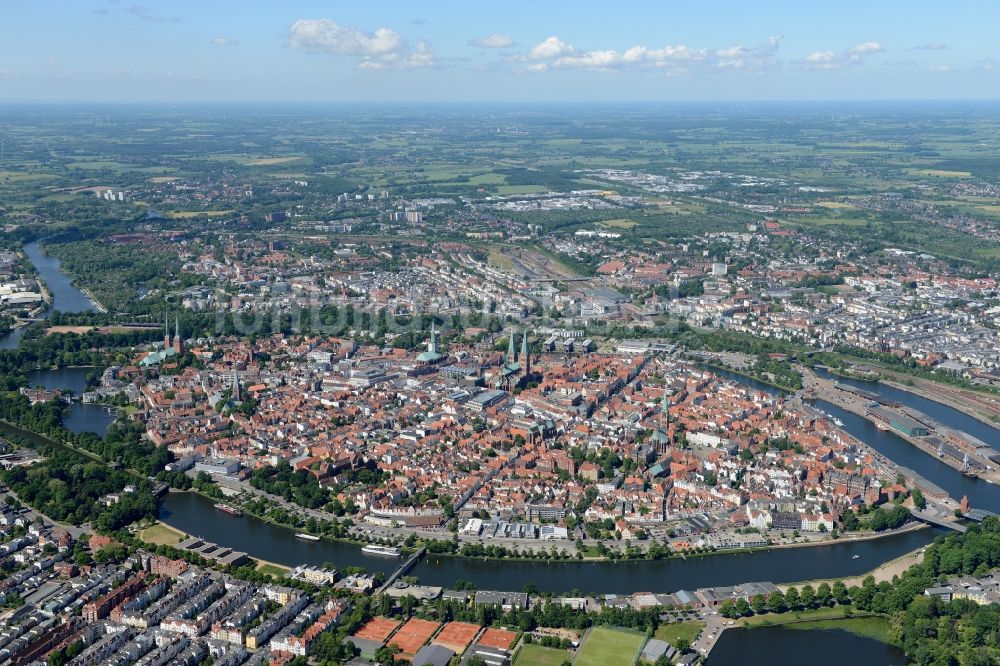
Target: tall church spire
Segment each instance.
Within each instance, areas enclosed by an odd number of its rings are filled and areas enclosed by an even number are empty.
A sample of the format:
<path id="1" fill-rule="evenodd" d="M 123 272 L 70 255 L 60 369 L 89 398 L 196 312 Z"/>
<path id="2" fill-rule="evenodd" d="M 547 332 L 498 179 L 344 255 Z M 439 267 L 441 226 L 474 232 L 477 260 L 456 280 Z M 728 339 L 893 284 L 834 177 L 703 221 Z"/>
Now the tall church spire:
<path id="1" fill-rule="evenodd" d="M 178 355 L 182 355 L 184 353 L 183 340 L 180 334 L 179 323 L 179 316 L 175 314 L 175 334 L 173 342 L 173 346 L 174 350 Z"/>
<path id="2" fill-rule="evenodd" d="M 171 344 L 170 335 L 168 319 L 168 313 L 165 308 L 164 317 L 164 350 L 170 349 Z"/>
<path id="3" fill-rule="evenodd" d="M 523 330 L 520 362 L 522 366 L 524 375 L 528 375 L 530 372 L 530 359 L 528 349 L 528 337 L 527 326 Z"/>
<path id="4" fill-rule="evenodd" d="M 514 338 L 516 333 L 515 329 L 511 328 L 509 335 L 507 356 L 505 362 L 508 364 L 513 364 L 516 359 Z"/>

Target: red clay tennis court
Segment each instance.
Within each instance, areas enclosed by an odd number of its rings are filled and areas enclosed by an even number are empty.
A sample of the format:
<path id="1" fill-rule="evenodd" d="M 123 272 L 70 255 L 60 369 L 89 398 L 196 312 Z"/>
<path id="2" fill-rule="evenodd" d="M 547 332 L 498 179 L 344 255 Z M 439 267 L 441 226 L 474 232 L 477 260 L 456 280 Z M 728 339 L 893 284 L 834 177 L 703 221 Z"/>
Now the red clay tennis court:
<path id="1" fill-rule="evenodd" d="M 480 629 L 480 625 L 454 621 L 446 624 L 433 640 L 432 643 L 444 646 L 452 650 L 457 654 L 462 654 L 478 633 Z"/>
<path id="2" fill-rule="evenodd" d="M 358 630 L 354 635 L 355 637 L 380 643 L 384 643 L 386 640 L 400 624 L 400 622 L 389 618 L 379 616 L 372 619 Z"/>
<path id="3" fill-rule="evenodd" d="M 508 650 L 517 637 L 517 633 L 499 628 L 487 628 L 478 641 L 479 645 L 501 649 Z"/>
<path id="4" fill-rule="evenodd" d="M 441 625 L 435 622 L 412 617 L 399 629 L 388 643 L 399 647 L 403 655 L 413 656 L 427 641 Z"/>

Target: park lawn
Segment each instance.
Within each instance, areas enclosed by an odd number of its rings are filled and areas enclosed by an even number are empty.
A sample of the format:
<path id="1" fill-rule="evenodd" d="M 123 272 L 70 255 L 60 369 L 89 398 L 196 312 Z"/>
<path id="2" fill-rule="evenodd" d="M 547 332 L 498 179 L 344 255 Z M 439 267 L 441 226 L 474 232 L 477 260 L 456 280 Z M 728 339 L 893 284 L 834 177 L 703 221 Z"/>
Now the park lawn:
<path id="1" fill-rule="evenodd" d="M 560 666 L 564 661 L 568 661 L 571 657 L 569 653 L 563 650 L 541 646 L 536 644 L 525 644 L 520 649 L 513 663 L 516 666 Z"/>
<path id="2" fill-rule="evenodd" d="M 855 611 L 849 607 L 837 606 L 803 611 L 794 611 L 777 614 L 766 614 L 739 619 L 737 623 L 749 628 L 772 626 L 783 626 L 790 629 L 811 630 L 842 630 L 857 635 L 887 642 L 890 629 L 890 623 L 887 617 L 877 614 Z"/>
<path id="3" fill-rule="evenodd" d="M 891 624 L 889 619 L 884 617 L 853 617 L 848 618 L 808 621 L 786 625 L 788 629 L 805 630 L 840 630 L 856 635 L 877 640 L 884 643 L 888 643 L 891 630 Z"/>
<path id="4" fill-rule="evenodd" d="M 266 574 L 280 577 L 288 575 L 289 570 L 288 568 L 266 562 L 260 561 L 256 567 L 256 571 Z"/>
<path id="5" fill-rule="evenodd" d="M 593 627 L 587 635 L 586 639 L 573 663 L 577 666 L 631 666 L 645 641 L 645 635 L 622 629 L 615 629 L 604 627 Z"/>
<path id="6" fill-rule="evenodd" d="M 166 545 L 171 546 L 175 545 L 183 540 L 186 535 L 162 523 L 159 522 L 141 531 L 138 535 L 139 539 L 147 543 L 155 545 Z"/>
<path id="7" fill-rule="evenodd" d="M 658 626 L 653 637 L 667 642 L 676 647 L 679 640 L 686 639 L 689 645 L 693 643 L 706 625 L 704 622 L 695 620 L 676 622 L 662 624 Z"/>

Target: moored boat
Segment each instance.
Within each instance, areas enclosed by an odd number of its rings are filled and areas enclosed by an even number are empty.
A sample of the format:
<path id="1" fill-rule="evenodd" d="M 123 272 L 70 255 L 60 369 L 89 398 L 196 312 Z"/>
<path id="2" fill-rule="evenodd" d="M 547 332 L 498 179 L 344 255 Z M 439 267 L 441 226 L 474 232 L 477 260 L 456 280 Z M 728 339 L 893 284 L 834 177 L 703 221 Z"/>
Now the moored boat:
<path id="1" fill-rule="evenodd" d="M 241 516 L 244 514 L 240 509 L 227 504 L 221 503 L 217 503 L 213 506 L 219 510 L 230 514 L 234 516 Z"/>
<path id="2" fill-rule="evenodd" d="M 294 535 L 298 538 L 311 541 L 319 541 L 320 537 L 314 535 L 303 533 L 297 533 Z"/>
<path id="3" fill-rule="evenodd" d="M 396 557 L 398 557 L 402 554 L 398 548 L 378 545 L 367 545 L 362 548 L 362 552 L 369 554 Z"/>

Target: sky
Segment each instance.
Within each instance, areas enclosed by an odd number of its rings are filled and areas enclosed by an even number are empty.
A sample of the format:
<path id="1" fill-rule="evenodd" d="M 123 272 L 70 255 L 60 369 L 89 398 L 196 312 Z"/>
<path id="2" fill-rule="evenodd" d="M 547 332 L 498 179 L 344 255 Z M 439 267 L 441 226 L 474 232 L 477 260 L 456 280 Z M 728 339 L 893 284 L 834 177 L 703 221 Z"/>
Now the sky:
<path id="1" fill-rule="evenodd" d="M 659 102 L 773 100 L 910 100 L 995 99 L 1000 97 L 1000 1 L 879 0 L 824 2 L 772 0 L 615 0 L 504 0 L 499 2 L 439 0 L 238 0 L 0 0 L 0 101 L 217 102 L 243 101 L 392 102 Z"/>

